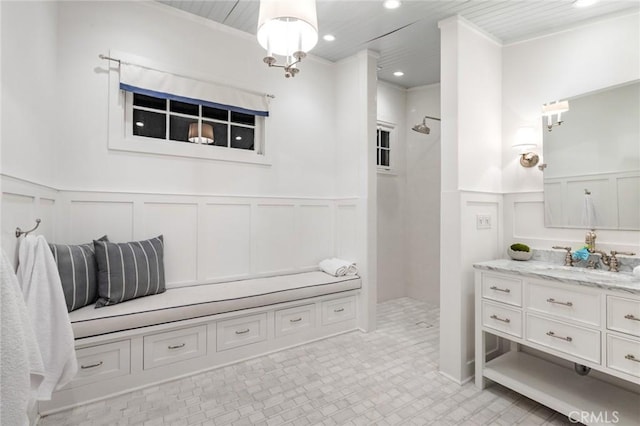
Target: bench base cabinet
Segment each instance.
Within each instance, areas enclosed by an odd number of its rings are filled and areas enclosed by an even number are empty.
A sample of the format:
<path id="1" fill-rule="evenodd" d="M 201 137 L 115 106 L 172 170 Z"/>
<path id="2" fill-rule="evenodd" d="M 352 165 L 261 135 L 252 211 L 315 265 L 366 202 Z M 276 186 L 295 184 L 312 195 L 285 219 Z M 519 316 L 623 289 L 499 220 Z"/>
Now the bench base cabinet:
<path id="1" fill-rule="evenodd" d="M 477 387 L 484 388 L 488 378 L 586 425 L 615 424 L 636 424 L 640 416 L 640 322 L 633 318 L 640 318 L 640 295 L 624 294 L 610 290 L 562 282 L 554 282 L 494 271 L 476 270 L 475 382 Z M 487 361 L 487 333 L 501 338 L 499 354 Z M 578 375 L 573 368 L 566 367 L 572 363 L 581 364 L 612 378 L 603 381 L 594 374 Z"/>
<path id="2" fill-rule="evenodd" d="M 39 402 L 39 414 L 46 415 L 87 403 L 194 374 L 273 352 L 357 329 L 357 307 L 358 289 L 345 292 L 273 305 L 141 328 L 76 340 L 76 352 L 78 360 L 79 372 L 72 382 L 53 394 L 52 400 Z"/>

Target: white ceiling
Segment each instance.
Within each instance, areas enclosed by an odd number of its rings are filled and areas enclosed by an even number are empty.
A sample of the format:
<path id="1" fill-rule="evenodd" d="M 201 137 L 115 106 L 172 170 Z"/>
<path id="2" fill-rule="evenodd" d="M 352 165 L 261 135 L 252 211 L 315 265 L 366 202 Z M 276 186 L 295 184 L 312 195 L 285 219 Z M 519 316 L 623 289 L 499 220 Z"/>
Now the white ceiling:
<path id="1" fill-rule="evenodd" d="M 408 88 L 440 82 L 440 34 L 437 25 L 438 21 L 457 14 L 483 29 L 505 44 L 566 29 L 608 16 L 629 13 L 640 10 L 640 0 L 601 0 L 594 5 L 586 8 L 575 8 L 572 0 L 405 0 L 397 10 L 387 10 L 382 6 L 383 0 L 317 0 L 318 23 L 320 35 L 333 34 L 337 40 L 328 43 L 320 38 L 318 45 L 309 53 L 335 62 L 366 48 L 379 52 L 379 78 Z M 256 34 L 259 6 L 258 0 L 214 0 L 204 1 L 182 0 L 159 0 L 160 2 L 252 34 Z M 403 77 L 393 77 L 393 72 L 399 70 L 405 72 Z"/>

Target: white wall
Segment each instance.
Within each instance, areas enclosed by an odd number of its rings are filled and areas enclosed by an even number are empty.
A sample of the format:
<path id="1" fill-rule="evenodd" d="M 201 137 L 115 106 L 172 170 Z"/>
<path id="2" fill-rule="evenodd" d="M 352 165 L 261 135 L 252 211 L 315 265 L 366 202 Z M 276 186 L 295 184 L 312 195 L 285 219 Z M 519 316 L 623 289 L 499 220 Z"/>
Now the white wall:
<path id="1" fill-rule="evenodd" d="M 1 173 L 17 174 L 26 179 L 51 183 L 54 176 L 55 164 L 51 159 L 55 157 L 57 132 L 56 115 L 60 100 L 57 96 L 56 90 L 57 24 L 56 17 L 58 6 L 55 2 L 1 2 L 2 14 L 1 28 L 2 76 L 2 114 L 1 146 L 2 154 Z"/>
<path id="2" fill-rule="evenodd" d="M 501 46 L 472 24 L 459 17 L 453 17 L 440 22 L 441 42 L 442 180 L 440 252 L 440 304 L 441 308 L 440 367 L 441 373 L 460 383 L 470 378 L 473 372 L 474 344 L 474 312 L 473 263 L 498 257 L 501 250 L 501 157 Z M 489 215 L 492 224 L 489 229 L 476 229 L 476 218 L 478 214 Z"/>
<path id="3" fill-rule="evenodd" d="M 406 101 L 406 89 L 379 81 L 377 87 L 377 120 L 393 126 L 392 134 L 391 149 L 392 170 L 390 172 L 379 170 L 377 174 L 377 246 L 378 302 L 406 296 L 407 274 L 407 267 L 409 263 L 406 240 L 407 236 L 407 205 L 409 201 L 406 196 L 407 178 L 405 137 L 406 133 L 405 105 Z"/>
<path id="4" fill-rule="evenodd" d="M 440 197 L 441 153 L 441 122 L 427 119 L 427 124 L 431 131 L 429 135 L 420 134 L 411 130 L 414 125 L 422 122 L 423 116 L 440 117 L 440 84 L 410 88 L 407 93 L 407 115 L 405 124 L 406 134 L 406 202 L 407 206 L 405 259 L 407 275 L 407 295 L 412 298 L 430 302 L 439 303 L 440 283 Z"/>
<path id="5" fill-rule="evenodd" d="M 636 14 L 615 17 L 570 30 L 505 46 L 503 50 L 503 106 L 502 110 L 503 122 L 502 131 L 503 189 L 508 195 L 505 199 L 505 245 L 515 241 L 522 241 L 536 248 L 547 248 L 559 244 L 577 247 L 583 243 L 585 231 L 577 229 L 544 228 L 543 175 L 537 168 L 524 169 L 518 164 L 517 157 L 510 147 L 519 126 L 534 126 L 538 131 L 538 147 L 535 152 L 542 153 L 542 129 L 540 117 L 540 106 L 551 100 L 563 99 L 640 78 L 640 15 Z M 598 231 L 598 244 L 602 249 L 630 250 L 640 253 L 640 231 L 614 231 Z M 565 120 L 571 120 L 570 112 L 564 115 Z"/>

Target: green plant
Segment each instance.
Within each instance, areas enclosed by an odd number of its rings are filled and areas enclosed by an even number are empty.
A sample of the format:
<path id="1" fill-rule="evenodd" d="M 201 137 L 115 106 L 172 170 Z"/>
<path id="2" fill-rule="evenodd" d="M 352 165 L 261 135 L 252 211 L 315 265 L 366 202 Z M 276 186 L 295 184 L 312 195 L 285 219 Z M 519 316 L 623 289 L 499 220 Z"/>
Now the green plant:
<path id="1" fill-rule="evenodd" d="M 530 252 L 530 247 L 524 244 L 520 243 L 515 243 L 510 246 L 511 250 L 515 251 L 526 252 Z"/>

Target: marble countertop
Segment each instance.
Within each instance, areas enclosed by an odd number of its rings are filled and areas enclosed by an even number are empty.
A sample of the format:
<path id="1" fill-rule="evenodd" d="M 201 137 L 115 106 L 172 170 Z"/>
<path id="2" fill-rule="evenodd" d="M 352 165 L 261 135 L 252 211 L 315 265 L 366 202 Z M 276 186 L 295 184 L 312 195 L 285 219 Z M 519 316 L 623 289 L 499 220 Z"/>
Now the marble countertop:
<path id="1" fill-rule="evenodd" d="M 613 272 L 560 265 L 548 262 L 532 260 L 526 261 L 518 261 L 506 259 L 497 259 L 473 264 L 474 268 L 498 272 L 510 273 L 527 277 L 536 278 L 600 288 L 627 292 L 640 295 L 640 278 L 628 272 Z"/>

